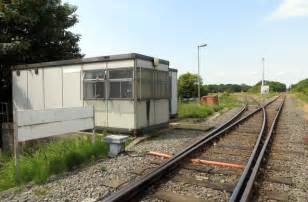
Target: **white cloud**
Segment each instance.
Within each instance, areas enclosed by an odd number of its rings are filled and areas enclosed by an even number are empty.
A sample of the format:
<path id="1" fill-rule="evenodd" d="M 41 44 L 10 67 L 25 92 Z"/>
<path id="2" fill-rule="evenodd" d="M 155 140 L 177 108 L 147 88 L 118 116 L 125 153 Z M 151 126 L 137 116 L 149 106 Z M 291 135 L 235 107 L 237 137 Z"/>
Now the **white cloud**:
<path id="1" fill-rule="evenodd" d="M 308 16 L 308 0 L 283 0 L 283 1 L 279 6 L 269 17 L 269 19 L 285 19 L 290 17 L 307 16 Z"/>

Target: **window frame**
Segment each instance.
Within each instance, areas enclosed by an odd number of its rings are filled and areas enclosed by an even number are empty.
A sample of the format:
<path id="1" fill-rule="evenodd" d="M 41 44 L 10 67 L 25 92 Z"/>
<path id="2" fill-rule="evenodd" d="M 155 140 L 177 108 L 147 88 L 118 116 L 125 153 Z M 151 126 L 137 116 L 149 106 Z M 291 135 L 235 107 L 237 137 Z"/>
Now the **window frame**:
<path id="1" fill-rule="evenodd" d="M 114 68 L 108 69 L 107 68 L 106 73 L 108 84 L 108 86 L 107 99 L 112 100 L 134 100 L 134 84 L 135 86 L 134 77 L 134 68 L 132 67 L 124 67 L 122 68 Z M 122 70 L 127 70 L 132 71 L 131 78 L 110 78 L 110 71 L 124 71 Z M 110 87 L 112 82 L 119 82 L 120 84 L 120 94 L 119 92 L 120 97 L 116 98 L 114 97 L 110 97 Z M 122 90 L 121 92 L 122 86 L 122 82 L 130 82 L 131 84 L 131 97 L 122 97 Z"/>
<path id="2" fill-rule="evenodd" d="M 83 70 L 83 100 L 105 100 L 107 99 L 106 92 L 107 88 L 106 71 L 105 69 L 95 69 L 93 70 Z M 87 97 L 85 92 L 86 92 L 85 84 L 87 83 L 93 83 L 95 87 L 94 89 L 95 93 L 95 97 L 91 98 Z M 104 73 L 104 78 L 102 79 L 86 79 L 86 73 L 93 72 L 100 72 L 100 71 Z M 99 83 L 103 83 L 104 85 L 104 95 L 101 99 L 101 97 L 97 97 L 96 90 L 96 84 Z"/>

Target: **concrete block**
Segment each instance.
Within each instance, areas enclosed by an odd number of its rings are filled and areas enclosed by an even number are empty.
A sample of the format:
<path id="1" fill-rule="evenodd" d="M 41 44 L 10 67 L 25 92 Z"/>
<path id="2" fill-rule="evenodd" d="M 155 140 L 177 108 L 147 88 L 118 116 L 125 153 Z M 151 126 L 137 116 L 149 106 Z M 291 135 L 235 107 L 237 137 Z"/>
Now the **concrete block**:
<path id="1" fill-rule="evenodd" d="M 118 155 L 120 153 L 124 151 L 125 151 L 125 142 L 127 141 L 128 137 L 129 136 L 123 135 L 109 135 L 105 137 L 105 141 L 109 144 L 109 151 L 108 156 L 110 157 L 114 157 Z"/>

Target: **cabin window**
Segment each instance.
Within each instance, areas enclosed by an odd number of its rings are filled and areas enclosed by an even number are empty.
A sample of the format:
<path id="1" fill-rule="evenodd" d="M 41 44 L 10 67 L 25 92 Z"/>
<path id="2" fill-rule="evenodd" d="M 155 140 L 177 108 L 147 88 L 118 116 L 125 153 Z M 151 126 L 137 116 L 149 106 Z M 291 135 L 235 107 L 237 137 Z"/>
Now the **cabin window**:
<path id="1" fill-rule="evenodd" d="M 118 69 L 110 70 L 108 71 L 109 75 L 109 98 L 121 98 L 132 98 L 132 87 L 133 73 L 133 69 L 129 68 L 130 69 L 127 68 L 123 69 Z"/>
<path id="2" fill-rule="evenodd" d="M 154 71 L 153 69 L 139 68 L 136 74 L 137 78 L 138 94 L 138 98 L 141 99 L 149 99 L 153 98 L 154 94 L 153 92 L 154 88 Z"/>
<path id="3" fill-rule="evenodd" d="M 168 99 L 170 96 L 169 72 L 165 71 L 156 70 L 152 69 L 140 68 L 136 71 L 138 99 Z"/>
<path id="4" fill-rule="evenodd" d="M 168 98 L 170 97 L 169 90 L 169 73 L 166 71 L 156 71 L 155 74 L 155 80 L 154 78 L 155 84 L 155 98 Z"/>
<path id="5" fill-rule="evenodd" d="M 84 85 L 83 83 L 84 89 L 83 87 L 84 92 L 83 92 L 85 101 L 86 100 L 95 99 L 104 99 L 105 97 L 105 71 L 103 70 L 93 70 L 89 71 L 85 71 L 84 74 L 84 81 L 83 79 Z"/>

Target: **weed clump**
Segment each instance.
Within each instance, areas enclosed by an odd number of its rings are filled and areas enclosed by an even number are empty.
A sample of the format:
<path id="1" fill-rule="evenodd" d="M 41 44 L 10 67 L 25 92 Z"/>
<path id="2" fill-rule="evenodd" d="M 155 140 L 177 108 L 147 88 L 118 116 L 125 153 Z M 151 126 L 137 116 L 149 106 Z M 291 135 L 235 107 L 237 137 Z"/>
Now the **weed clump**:
<path id="1" fill-rule="evenodd" d="M 215 105 L 211 106 L 195 103 L 197 102 L 181 103 L 179 104 L 178 115 L 181 118 L 205 118 L 211 115 L 215 112 L 217 112 L 225 108 L 232 108 L 238 106 L 238 102 L 235 97 L 229 94 L 226 93 L 219 96 L 219 105 Z"/>
<path id="2" fill-rule="evenodd" d="M 88 163 L 104 157 L 107 155 L 108 146 L 102 139 L 102 137 L 97 137 L 96 141 L 93 144 L 91 137 L 85 136 L 75 138 L 59 140 L 43 145 L 33 153 L 29 152 L 25 152 L 20 155 L 19 166 L 20 177 L 19 182 L 22 184 L 33 181 L 38 184 L 46 182 L 50 176 L 62 173 L 66 171 L 70 171 L 82 164 Z M 15 164 L 14 159 L 5 157 L 7 158 L 1 161 L 0 170 L 0 191 L 2 191 L 16 186 L 17 184 Z"/>

